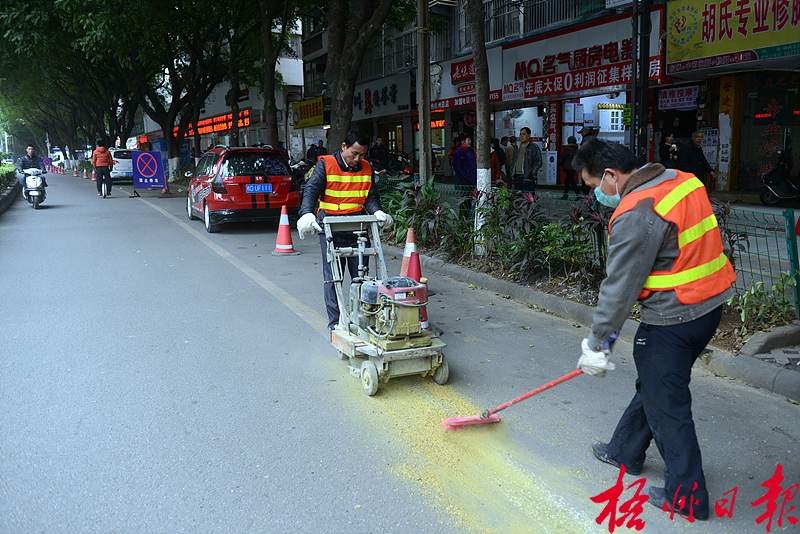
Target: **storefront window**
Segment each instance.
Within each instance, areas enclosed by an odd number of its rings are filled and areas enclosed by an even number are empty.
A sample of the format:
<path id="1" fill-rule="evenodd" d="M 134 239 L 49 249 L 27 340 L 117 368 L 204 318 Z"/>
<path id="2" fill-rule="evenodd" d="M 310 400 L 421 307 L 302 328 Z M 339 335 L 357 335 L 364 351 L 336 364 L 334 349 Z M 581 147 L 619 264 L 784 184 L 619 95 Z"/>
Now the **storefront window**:
<path id="1" fill-rule="evenodd" d="M 766 72 L 746 76 L 743 103 L 742 132 L 740 146 L 739 184 L 741 189 L 755 189 L 760 187 L 760 175 L 776 165 L 779 157 L 779 152 L 784 150 L 788 139 L 792 146 L 792 153 L 797 154 L 800 147 L 798 136 L 800 132 L 800 97 L 797 89 L 800 84 L 800 74 L 783 72 Z M 797 169 L 792 169 L 792 175 L 797 175 Z"/>

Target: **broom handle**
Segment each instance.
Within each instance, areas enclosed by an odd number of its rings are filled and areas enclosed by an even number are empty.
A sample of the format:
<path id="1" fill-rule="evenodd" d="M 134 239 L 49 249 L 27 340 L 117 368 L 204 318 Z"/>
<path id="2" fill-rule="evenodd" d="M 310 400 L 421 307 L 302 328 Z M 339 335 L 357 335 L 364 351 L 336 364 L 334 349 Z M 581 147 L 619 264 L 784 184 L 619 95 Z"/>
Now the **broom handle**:
<path id="1" fill-rule="evenodd" d="M 583 370 L 579 368 L 572 372 L 524 394 L 514 399 L 492 409 L 486 411 L 480 416 L 483 418 L 487 418 L 496 413 L 504 409 L 529 398 L 566 381 L 582 374 L 583 374 Z"/>

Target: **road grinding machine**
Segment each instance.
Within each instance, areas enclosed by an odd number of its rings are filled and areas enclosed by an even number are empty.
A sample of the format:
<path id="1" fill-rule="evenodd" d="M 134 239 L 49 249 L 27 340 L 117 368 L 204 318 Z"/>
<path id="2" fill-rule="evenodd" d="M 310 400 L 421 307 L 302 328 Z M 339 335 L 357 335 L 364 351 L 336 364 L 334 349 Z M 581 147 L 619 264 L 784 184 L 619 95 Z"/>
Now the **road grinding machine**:
<path id="1" fill-rule="evenodd" d="M 370 396 L 376 394 L 381 383 L 395 377 L 414 375 L 429 376 L 438 384 L 445 384 L 449 377 L 449 368 L 443 352 L 445 345 L 436 335 L 422 327 L 419 310 L 428 303 L 427 285 L 405 276 L 389 277 L 381 245 L 377 217 L 370 215 L 328 216 L 323 221 L 327 245 L 327 260 L 331 266 L 340 313 L 339 324 L 331 331 L 331 342 L 342 360 L 348 360 L 350 373 L 360 379 L 365 393 Z M 346 300 L 343 289 L 345 258 L 358 257 L 358 276 L 351 281 Z M 335 247 L 333 233 L 354 233 L 357 238 L 357 247 Z M 369 257 L 376 259 L 377 278 L 369 276 Z"/>

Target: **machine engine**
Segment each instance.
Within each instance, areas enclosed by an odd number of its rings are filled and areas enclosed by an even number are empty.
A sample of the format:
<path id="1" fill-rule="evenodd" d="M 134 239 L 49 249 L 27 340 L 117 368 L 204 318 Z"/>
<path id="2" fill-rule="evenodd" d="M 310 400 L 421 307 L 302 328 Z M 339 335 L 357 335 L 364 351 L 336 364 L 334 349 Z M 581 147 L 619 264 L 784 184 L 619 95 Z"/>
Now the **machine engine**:
<path id="1" fill-rule="evenodd" d="M 360 295 L 359 326 L 363 329 L 369 331 L 378 338 L 396 339 L 408 336 L 414 336 L 423 333 L 420 318 L 420 308 L 427 303 L 428 297 L 427 285 L 416 281 L 409 277 L 400 276 L 387 278 L 386 280 L 373 280 L 365 281 L 361 284 Z"/>

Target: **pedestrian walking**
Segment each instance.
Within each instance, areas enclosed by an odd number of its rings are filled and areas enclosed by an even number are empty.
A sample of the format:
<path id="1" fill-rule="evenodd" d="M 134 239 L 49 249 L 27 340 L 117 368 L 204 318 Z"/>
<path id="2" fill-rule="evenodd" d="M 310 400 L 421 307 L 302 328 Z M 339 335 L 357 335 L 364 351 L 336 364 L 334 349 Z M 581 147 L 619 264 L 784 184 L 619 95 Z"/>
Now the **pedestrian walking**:
<path id="1" fill-rule="evenodd" d="M 104 196 L 102 186 L 105 181 L 106 187 L 106 196 L 111 196 L 112 183 L 111 172 L 113 169 L 113 158 L 104 141 L 98 139 L 96 142 L 96 148 L 92 154 L 92 163 L 95 171 L 97 192 L 98 196 Z"/>
<path id="2" fill-rule="evenodd" d="M 332 330 L 339 322 L 339 310 L 331 267 L 327 260 L 328 243 L 321 225 L 326 216 L 374 214 L 383 228 L 389 228 L 393 223 L 392 217 L 383 211 L 377 188 L 373 186 L 373 173 L 370 163 L 364 159 L 369 149 L 369 136 L 363 132 L 349 131 L 339 149 L 332 155 L 321 155 L 306 185 L 299 213 L 297 228 L 301 239 L 318 232 L 321 249 L 324 285 L 323 291 L 328 319 L 328 328 Z M 334 247 L 358 247 L 357 238 L 352 232 L 336 232 L 333 236 Z M 351 278 L 357 277 L 358 257 L 347 258 L 347 265 Z"/>
<path id="3" fill-rule="evenodd" d="M 676 168 L 679 156 L 678 148 L 674 141 L 674 135 L 670 132 L 663 132 L 663 140 L 659 148 L 660 163 L 666 168 Z"/>
<path id="4" fill-rule="evenodd" d="M 514 153 L 517 148 L 517 138 L 514 136 L 510 136 L 508 143 L 505 147 L 505 167 L 506 179 L 509 185 L 509 186 L 513 186 L 513 173 L 514 157 Z"/>
<path id="5" fill-rule="evenodd" d="M 636 157 L 623 145 L 595 139 L 587 140 L 578 150 L 573 163 L 600 203 L 615 209 L 610 221 L 606 268 L 607 276 L 601 285 L 589 337 L 583 340 L 578 365 L 585 373 L 601 377 L 615 366 L 608 360 L 614 343 L 604 347 L 604 342 L 620 330 L 634 303 L 638 303 L 641 321 L 635 336 L 633 356 L 637 371 L 634 396 L 617 425 L 609 443 L 595 441 L 591 447 L 595 458 L 618 467 L 624 466 L 628 473 L 638 475 L 643 467 L 646 451 L 653 439 L 664 461 L 664 487 L 648 487 L 649 502 L 660 508 L 666 503 L 678 513 L 701 520 L 709 518 L 709 498 L 692 413 L 692 401 L 689 388 L 692 366 L 715 332 L 721 317 L 722 306 L 732 295 L 731 287 L 736 277 L 724 250 L 723 241 L 705 189 L 695 176 L 653 164 L 638 168 Z"/>

